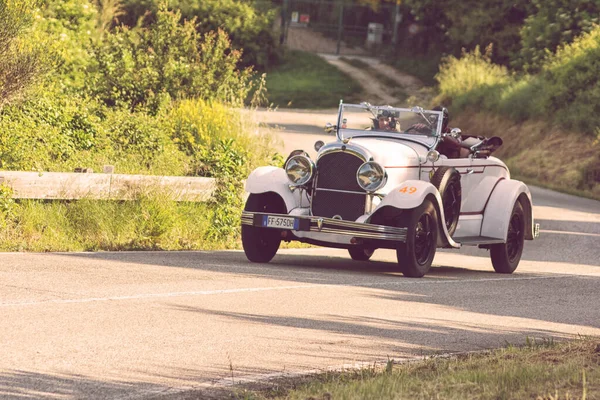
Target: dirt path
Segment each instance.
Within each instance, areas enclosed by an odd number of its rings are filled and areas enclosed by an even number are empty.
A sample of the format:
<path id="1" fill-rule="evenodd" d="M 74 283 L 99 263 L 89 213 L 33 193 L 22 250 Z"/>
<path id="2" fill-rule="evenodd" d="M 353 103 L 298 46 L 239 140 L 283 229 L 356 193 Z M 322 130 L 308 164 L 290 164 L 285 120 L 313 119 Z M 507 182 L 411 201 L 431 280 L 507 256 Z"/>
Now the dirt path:
<path id="1" fill-rule="evenodd" d="M 291 26 L 287 32 L 286 47 L 290 49 L 305 51 L 315 53 L 324 53 L 335 54 L 337 47 L 337 41 L 322 34 L 314 31 L 306 27 L 300 26 Z M 351 47 L 342 41 L 340 48 L 340 53 L 344 55 L 366 55 L 368 54 L 366 50 L 360 47 Z"/>
<path id="2" fill-rule="evenodd" d="M 384 104 L 397 106 L 426 105 L 425 85 L 416 78 L 410 75 L 401 72 L 377 58 L 369 56 L 366 49 L 358 47 L 348 47 L 343 41 L 340 47 L 340 55 L 336 55 L 337 41 L 304 27 L 290 27 L 288 34 L 286 45 L 290 49 L 306 51 L 316 53 L 358 82 L 363 89 L 364 101 L 379 105 Z M 358 68 L 340 59 L 342 57 L 349 59 L 357 59 L 369 65 L 369 69 Z M 398 88 L 408 95 L 408 98 L 397 98 Z M 394 81 L 398 85 L 392 88 L 386 81 Z"/>

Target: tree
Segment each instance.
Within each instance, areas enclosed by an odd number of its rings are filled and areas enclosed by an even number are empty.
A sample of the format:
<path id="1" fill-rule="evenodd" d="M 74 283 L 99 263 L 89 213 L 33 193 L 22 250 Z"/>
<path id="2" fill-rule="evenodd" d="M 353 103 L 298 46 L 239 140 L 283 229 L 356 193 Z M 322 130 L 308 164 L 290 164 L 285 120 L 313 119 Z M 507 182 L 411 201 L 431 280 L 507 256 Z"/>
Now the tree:
<path id="1" fill-rule="evenodd" d="M 583 33 L 590 32 L 599 21 L 600 5 L 599 0 L 532 0 L 535 10 L 526 20 L 521 32 L 521 51 L 513 64 L 530 72 L 535 72 L 539 71 L 545 59 L 556 51 L 559 46 L 568 44 Z"/>
<path id="2" fill-rule="evenodd" d="M 20 97 L 29 86 L 49 67 L 48 58 L 43 49 L 43 45 L 35 42 L 31 36 L 27 37 L 24 33 L 30 28 L 38 6 L 38 0 L 0 0 L 0 108 Z"/>

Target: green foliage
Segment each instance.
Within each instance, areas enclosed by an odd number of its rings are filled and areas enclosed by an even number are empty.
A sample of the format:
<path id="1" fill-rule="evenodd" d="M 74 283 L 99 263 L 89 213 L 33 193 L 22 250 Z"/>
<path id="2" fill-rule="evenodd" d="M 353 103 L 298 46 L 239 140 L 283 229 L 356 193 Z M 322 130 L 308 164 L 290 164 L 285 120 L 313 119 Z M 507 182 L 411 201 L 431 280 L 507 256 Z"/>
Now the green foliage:
<path id="1" fill-rule="evenodd" d="M 467 106 L 479 106 L 485 108 L 491 107 L 497 104 L 498 100 L 497 94 L 504 88 L 510 85 L 513 81 L 506 67 L 493 64 L 487 55 L 482 53 L 477 46 L 473 52 L 464 52 L 461 58 L 450 56 L 444 59 L 440 67 L 440 72 L 435 76 L 439 83 L 440 94 L 436 102 L 452 104 L 454 110 L 463 109 Z"/>
<path id="2" fill-rule="evenodd" d="M 96 37 L 96 21 L 98 13 L 96 8 L 87 0 L 46 0 L 43 5 L 40 13 L 35 23 L 36 32 L 48 38 L 49 44 L 45 50 L 51 52 L 56 60 L 55 67 L 52 75 L 49 79 L 52 85 L 59 87 L 61 91 L 66 91 L 76 94 L 81 94 L 86 78 L 86 70 L 91 60 L 89 46 Z"/>
<path id="3" fill-rule="evenodd" d="M 252 89 L 252 71 L 247 69 L 240 71 L 236 68 L 241 53 L 230 49 L 230 41 L 223 31 L 208 33 L 202 37 L 197 32 L 192 22 L 179 23 L 180 14 L 161 9 L 157 15 L 157 22 L 148 27 L 120 28 L 113 34 L 106 35 L 104 40 L 94 45 L 92 49 L 94 57 L 86 87 L 88 91 L 109 106 L 125 107 L 131 110 L 147 110 L 152 114 L 156 114 L 172 100 L 188 98 L 199 98 L 207 100 L 216 100 L 238 106 L 242 105 Z"/>
<path id="4" fill-rule="evenodd" d="M 440 67 L 440 72 L 436 77 L 439 83 L 440 95 L 437 100 L 451 105 L 455 111 L 468 107 L 502 113 L 518 120 L 541 118 L 567 128 L 587 134 L 595 135 L 600 122 L 600 117 L 596 111 L 600 102 L 600 88 L 597 72 L 600 68 L 600 27 L 596 27 L 589 33 L 577 38 L 574 42 L 559 49 L 556 54 L 548 57 L 544 63 L 540 74 L 516 76 L 511 74 L 505 67 L 494 64 L 477 49 L 470 53 L 464 53 L 462 58 L 448 57 Z"/>
<path id="5" fill-rule="evenodd" d="M 405 46 L 415 51 L 427 52 L 433 50 L 438 53 L 443 52 L 451 54 L 458 54 L 462 49 L 473 50 L 476 46 L 485 47 L 492 45 L 493 50 L 490 54 L 491 59 L 498 63 L 507 64 L 512 54 L 519 50 L 519 32 L 525 18 L 529 15 L 531 6 L 526 2 L 515 2 L 511 0 L 501 0 L 490 2 L 459 1 L 455 0 L 441 2 L 433 0 L 406 0 L 403 4 L 408 10 L 409 18 L 421 25 L 421 30 Z M 422 49 L 414 48 L 414 46 L 423 46 L 425 42 L 428 48 Z"/>
<path id="6" fill-rule="evenodd" d="M 521 31 L 521 50 L 515 57 L 514 65 L 525 69 L 531 72 L 539 71 L 547 57 L 553 53 L 559 46 L 571 43 L 577 37 L 583 33 L 592 31 L 594 24 L 599 23 L 600 3 L 596 0 L 533 0 L 534 12 L 526 19 Z"/>
<path id="7" fill-rule="evenodd" d="M 10 187 L 3 183 L 0 186 L 0 227 L 5 227 L 7 221 L 14 217 L 14 214 L 18 207 L 13 198 L 13 191 Z"/>
<path id="8" fill-rule="evenodd" d="M 243 180 L 248 175 L 246 150 L 238 145 L 231 139 L 221 140 L 206 148 L 199 155 L 199 160 L 214 176 L 217 180 L 217 186 L 211 202 L 212 207 L 210 215 L 211 224 L 206 234 L 207 239 L 215 241 L 233 240 L 238 238 L 241 221 L 241 210 L 243 206 L 242 196 L 243 190 Z"/>
<path id="9" fill-rule="evenodd" d="M 580 37 L 570 44 L 560 48 L 554 56 L 549 57 L 548 61 L 543 65 L 543 70 L 540 76 L 543 80 L 544 96 L 544 107 L 547 113 L 554 116 L 555 120 L 565 127 L 593 134 L 600 125 L 600 116 L 598 109 L 600 102 L 600 79 L 598 75 L 600 68 L 600 26 L 596 26 L 591 32 Z"/>
<path id="10" fill-rule="evenodd" d="M 529 13 L 530 5 L 526 2 L 516 2 L 512 0 L 503 0 L 491 2 L 470 2 L 460 1 L 444 2 L 444 12 L 448 21 L 448 26 L 446 34 L 453 53 L 458 49 L 473 49 L 477 46 L 484 47 L 491 46 L 490 58 L 493 62 L 501 64 L 508 64 L 512 55 L 519 50 L 519 33 L 524 20 Z"/>
<path id="11" fill-rule="evenodd" d="M 197 18 L 197 28 L 202 32 L 215 31 L 222 28 L 230 35 L 234 49 L 243 50 L 242 65 L 251 66 L 262 69 L 278 61 L 279 57 L 277 42 L 272 32 L 272 26 L 276 16 L 276 9 L 272 7 L 264 7 L 260 8 L 252 2 L 248 2 L 232 0 L 205 0 L 201 1 L 191 0 L 177 0 L 172 3 L 174 7 L 180 8 L 183 16 L 189 18 Z"/>
<path id="12" fill-rule="evenodd" d="M 36 14 L 28 14 L 27 0 L 6 2 L 0 2 L 0 16 L 10 23 L 0 25 L 0 43 L 9 43 L 0 56 L 16 52 L 34 62 L 33 43 L 44 44 L 46 53 L 58 60 L 55 69 L 21 102 L 0 107 L 0 168 L 12 170 L 70 171 L 79 166 L 100 171 L 103 165 L 114 165 L 117 173 L 212 176 L 218 178 L 215 197 L 209 204 L 175 204 L 164 194 L 155 197 L 139 194 L 137 200 L 123 203 L 85 200 L 67 204 L 43 204 L 33 201 L 14 202 L 7 188 L 0 187 L 0 220 L 5 228 L 0 234 L 3 249 L 21 250 L 174 249 L 205 248 L 215 244 L 233 246 L 239 234 L 239 216 L 242 205 L 242 182 L 253 167 L 279 161 L 272 151 L 271 139 L 257 134 L 251 111 L 241 109 L 246 101 L 255 101 L 264 95 L 264 77 L 257 77 L 250 68 L 238 69 L 242 53 L 234 49 L 225 30 L 199 33 L 193 21 L 184 21 L 182 14 L 158 7 L 150 23 L 112 29 L 111 23 L 122 16 L 119 0 L 48 0 L 43 3 Z M 256 12 L 255 22 L 233 18 L 244 25 L 238 29 L 258 29 L 259 17 L 273 18 Z M 6 61 L 0 57 L 0 78 Z M 17 5 L 10 11 L 5 4 Z M 23 74 L 23 87 L 29 78 Z"/>
<path id="13" fill-rule="evenodd" d="M 36 15 L 37 0 L 17 0 L 11 1 L 1 0 L 0 5 L 0 108 L 21 96 L 28 87 L 45 72 L 49 69 L 52 61 L 44 50 L 45 41 L 37 35 L 31 33 L 32 22 Z"/>
<path id="14" fill-rule="evenodd" d="M 124 0 L 123 5 L 126 14 L 119 19 L 130 27 L 137 25 L 140 18 L 144 18 L 146 23 L 151 23 L 155 21 L 161 4 L 168 3 L 169 7 L 175 10 L 180 10 L 182 19 L 195 20 L 198 32 L 205 33 L 213 31 L 224 30 L 232 40 L 232 48 L 243 52 L 241 59 L 241 66 L 253 66 L 259 69 L 263 69 L 277 62 L 279 58 L 279 51 L 276 39 L 271 31 L 276 15 L 276 9 L 269 5 L 247 1 L 225 0 L 171 0 L 167 2 L 163 0 Z"/>

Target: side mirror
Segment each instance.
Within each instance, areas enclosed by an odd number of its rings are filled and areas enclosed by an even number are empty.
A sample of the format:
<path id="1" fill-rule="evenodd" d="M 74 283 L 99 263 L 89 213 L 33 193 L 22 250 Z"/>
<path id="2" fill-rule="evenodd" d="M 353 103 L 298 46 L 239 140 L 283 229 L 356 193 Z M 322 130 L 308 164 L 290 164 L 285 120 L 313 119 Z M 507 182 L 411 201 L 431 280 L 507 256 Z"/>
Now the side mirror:
<path id="1" fill-rule="evenodd" d="M 332 123 L 327 123 L 324 129 L 326 133 L 330 133 L 337 129 L 337 126 L 330 124 Z"/>
<path id="2" fill-rule="evenodd" d="M 458 139 L 460 138 L 462 133 L 461 129 L 457 128 L 453 128 L 450 133 L 450 137 L 451 136 L 456 139 Z"/>

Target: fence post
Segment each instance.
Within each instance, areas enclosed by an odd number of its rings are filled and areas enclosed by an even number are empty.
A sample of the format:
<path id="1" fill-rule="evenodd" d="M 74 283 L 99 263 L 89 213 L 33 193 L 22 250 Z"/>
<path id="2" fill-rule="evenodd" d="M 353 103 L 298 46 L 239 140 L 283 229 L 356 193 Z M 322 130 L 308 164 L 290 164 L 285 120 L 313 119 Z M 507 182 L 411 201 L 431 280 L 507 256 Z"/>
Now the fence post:
<path id="1" fill-rule="evenodd" d="M 286 31 L 287 15 L 288 1 L 290 0 L 283 0 L 283 2 L 281 12 L 281 26 L 280 41 L 280 45 L 282 45 L 285 43 Z"/>
<path id="2" fill-rule="evenodd" d="M 402 15 L 400 13 L 400 1 L 396 0 L 395 12 L 394 15 L 393 28 L 393 32 L 392 43 L 397 46 L 398 36 L 398 27 L 402 19 Z"/>
<path id="3" fill-rule="evenodd" d="M 344 4 L 344 0 L 340 0 L 340 9 L 339 13 L 338 30 L 338 37 L 336 51 L 336 55 L 340 55 L 340 48 L 343 30 L 343 22 Z"/>

